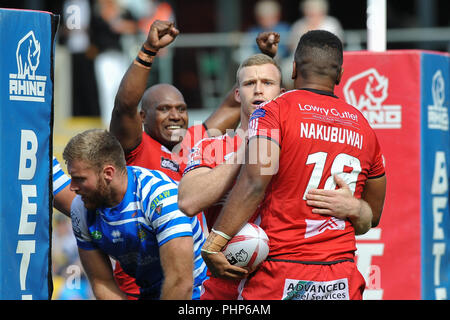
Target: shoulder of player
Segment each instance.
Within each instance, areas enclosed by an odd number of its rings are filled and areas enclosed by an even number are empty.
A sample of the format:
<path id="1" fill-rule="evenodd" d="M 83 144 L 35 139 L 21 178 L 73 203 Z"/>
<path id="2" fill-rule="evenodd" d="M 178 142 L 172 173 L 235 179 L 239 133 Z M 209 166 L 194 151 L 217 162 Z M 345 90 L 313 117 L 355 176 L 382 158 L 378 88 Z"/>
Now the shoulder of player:
<path id="1" fill-rule="evenodd" d="M 295 89 L 294 90 L 290 90 L 282 93 L 272 99 L 262 103 L 259 106 L 255 111 L 262 108 L 264 109 L 275 108 L 281 104 L 283 104 L 291 101 L 289 100 L 296 96 L 294 94 L 300 91 Z"/>
<path id="2" fill-rule="evenodd" d="M 76 195 L 71 204 L 71 217 L 73 214 L 78 215 L 84 214 L 88 211 L 87 210 L 85 207 L 80 195 Z"/>
<path id="3" fill-rule="evenodd" d="M 365 128 L 370 131 L 373 131 L 373 129 L 368 121 L 364 115 L 359 109 L 348 103 L 344 100 L 341 98 L 339 98 L 339 99 L 343 105 L 347 108 L 348 108 L 349 112 L 356 114 L 358 119 L 358 122 Z"/>
<path id="4" fill-rule="evenodd" d="M 209 145 L 211 145 L 217 143 L 222 143 L 231 137 L 227 133 L 222 135 L 213 137 L 207 137 L 200 140 L 196 142 L 190 152 L 191 153 L 204 148 Z"/>
<path id="5" fill-rule="evenodd" d="M 206 136 L 207 129 L 204 123 L 199 123 L 201 124 L 196 124 L 191 126 L 186 129 L 185 128 L 186 132 L 182 140 L 181 144 L 187 144 L 192 145 L 196 142 L 197 142 Z"/>
<path id="6" fill-rule="evenodd" d="M 86 226 L 87 215 L 88 211 L 85 207 L 84 203 L 82 200 L 80 195 L 76 195 L 72 202 L 71 207 L 71 214 L 72 226 L 74 227 L 78 227 L 75 229 L 79 229 Z"/>
<path id="7" fill-rule="evenodd" d="M 125 152 L 127 163 L 134 163 L 137 157 L 147 157 L 150 152 L 153 157 L 155 152 L 160 152 L 162 145 L 151 137 L 144 131 L 143 131 L 141 140 L 133 149 L 127 150 Z"/>
<path id="8" fill-rule="evenodd" d="M 178 183 L 172 179 L 163 172 L 158 170 L 152 170 L 141 167 L 132 166 L 134 167 L 129 167 L 132 175 L 129 179 L 134 185 L 132 191 L 140 196 L 141 200 L 150 199 L 162 193 L 173 195 L 177 194 Z"/>
<path id="9" fill-rule="evenodd" d="M 199 123 L 188 127 L 187 131 L 195 131 L 197 130 L 206 131 L 206 128 L 204 123 Z"/>
<path id="10" fill-rule="evenodd" d="M 357 120 L 356 121 L 358 124 L 360 132 L 367 136 L 366 137 L 367 141 L 375 142 L 375 144 L 378 144 L 377 139 L 378 141 L 377 135 L 375 131 L 372 127 L 369 122 L 361 111 L 352 105 L 348 103 L 343 99 L 339 97 L 339 102 L 340 100 L 341 104 L 349 113 L 353 114 L 352 119 L 356 118 Z M 370 146 L 373 143 L 369 143 Z"/>
<path id="11" fill-rule="evenodd" d="M 143 130 L 142 139 L 140 145 L 145 145 L 147 149 L 148 148 L 161 148 L 162 144 L 157 141 L 150 136 L 149 134 L 144 131 Z"/>
<path id="12" fill-rule="evenodd" d="M 162 181 L 166 183 L 172 183 L 176 185 L 176 182 L 166 174 L 163 171 L 150 169 L 139 166 L 128 166 L 128 171 L 132 176 L 127 178 L 137 181 L 139 181 L 145 185 L 149 183 L 154 184 Z"/>

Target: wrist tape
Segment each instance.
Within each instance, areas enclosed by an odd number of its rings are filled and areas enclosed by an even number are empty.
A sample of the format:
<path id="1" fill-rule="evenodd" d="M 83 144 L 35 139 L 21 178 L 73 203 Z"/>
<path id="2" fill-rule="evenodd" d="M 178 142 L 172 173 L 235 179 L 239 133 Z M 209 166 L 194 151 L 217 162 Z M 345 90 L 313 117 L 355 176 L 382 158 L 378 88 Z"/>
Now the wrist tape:
<path id="1" fill-rule="evenodd" d="M 210 233 L 201 250 L 202 251 L 209 254 L 212 254 L 220 252 L 225 246 L 231 238 L 229 236 L 222 232 L 212 229 Z"/>
<path id="2" fill-rule="evenodd" d="M 137 56 L 133 62 L 134 64 L 144 68 L 147 69 L 151 69 L 152 64 L 153 60 L 157 53 L 153 51 L 146 49 L 143 44 Z"/>

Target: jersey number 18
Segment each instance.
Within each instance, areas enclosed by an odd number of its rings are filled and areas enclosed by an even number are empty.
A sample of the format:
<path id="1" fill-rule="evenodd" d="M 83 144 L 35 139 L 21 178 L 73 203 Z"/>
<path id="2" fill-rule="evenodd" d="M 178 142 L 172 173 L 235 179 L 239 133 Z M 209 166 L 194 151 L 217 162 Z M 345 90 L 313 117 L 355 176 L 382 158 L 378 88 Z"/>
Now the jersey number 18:
<path id="1" fill-rule="evenodd" d="M 360 160 L 357 158 L 347 154 L 341 153 L 334 158 L 331 168 L 331 174 L 327 179 L 323 188 L 327 190 L 332 190 L 336 188 L 336 184 L 333 177 L 334 174 L 338 174 L 348 185 L 353 194 L 355 191 L 357 179 L 362 169 L 361 170 Z M 303 195 L 303 199 L 306 200 L 306 195 L 309 190 L 312 189 L 318 188 L 319 184 L 323 177 L 325 164 L 329 154 L 325 152 L 318 152 L 309 155 L 306 163 L 307 165 L 314 164 L 314 168 L 305 191 Z M 346 170 L 345 171 L 346 167 L 350 169 Z"/>

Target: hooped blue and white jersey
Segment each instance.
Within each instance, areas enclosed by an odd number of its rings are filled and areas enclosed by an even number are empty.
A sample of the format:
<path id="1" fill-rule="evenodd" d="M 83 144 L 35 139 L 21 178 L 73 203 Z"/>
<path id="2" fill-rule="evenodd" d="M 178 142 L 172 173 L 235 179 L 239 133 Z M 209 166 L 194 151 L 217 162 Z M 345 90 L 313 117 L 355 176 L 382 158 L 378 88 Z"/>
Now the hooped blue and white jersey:
<path id="1" fill-rule="evenodd" d="M 85 250 L 100 250 L 119 262 L 125 272 L 136 279 L 141 291 L 141 296 L 159 299 L 163 278 L 163 274 L 160 262 L 159 247 L 176 237 L 192 236 L 194 245 L 194 284 L 193 299 L 199 299 L 201 285 L 206 278 L 206 265 L 202 259 L 200 250 L 205 240 L 199 221 L 196 217 L 189 218 L 178 209 L 178 187 L 177 183 L 160 171 L 150 170 L 140 167 L 132 167 L 127 167 L 128 179 L 127 191 L 121 203 L 112 208 L 100 208 L 95 211 L 87 210 L 80 196 L 76 197 L 72 203 L 71 212 L 73 230 L 79 247 Z"/>
<path id="2" fill-rule="evenodd" d="M 68 185 L 69 185 L 71 181 L 70 177 L 66 174 L 64 172 L 61 167 L 59 162 L 55 156 L 53 156 L 53 195 L 57 194 Z"/>

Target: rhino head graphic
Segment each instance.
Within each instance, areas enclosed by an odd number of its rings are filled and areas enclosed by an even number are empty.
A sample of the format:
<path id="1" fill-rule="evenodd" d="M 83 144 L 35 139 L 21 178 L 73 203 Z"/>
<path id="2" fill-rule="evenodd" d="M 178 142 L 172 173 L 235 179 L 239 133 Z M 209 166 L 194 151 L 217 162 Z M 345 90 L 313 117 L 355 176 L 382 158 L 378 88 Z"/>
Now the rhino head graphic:
<path id="1" fill-rule="evenodd" d="M 36 70 L 39 64 L 40 53 L 41 53 L 39 41 L 36 39 L 33 31 L 29 31 L 18 43 L 16 52 L 16 56 L 18 71 L 18 77 L 23 79 L 27 76 L 32 79 L 34 78 Z"/>
<path id="2" fill-rule="evenodd" d="M 376 69 L 371 68 L 348 79 L 343 89 L 344 95 L 347 102 L 348 103 L 356 107 L 361 111 L 366 109 L 369 110 L 379 110 L 382 104 L 386 99 L 388 95 L 388 79 L 378 73 Z"/>

